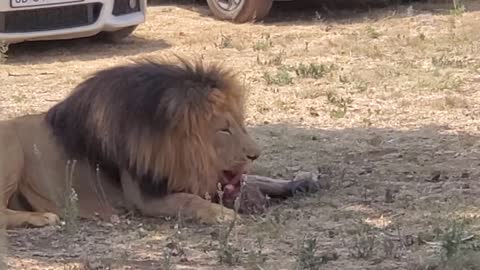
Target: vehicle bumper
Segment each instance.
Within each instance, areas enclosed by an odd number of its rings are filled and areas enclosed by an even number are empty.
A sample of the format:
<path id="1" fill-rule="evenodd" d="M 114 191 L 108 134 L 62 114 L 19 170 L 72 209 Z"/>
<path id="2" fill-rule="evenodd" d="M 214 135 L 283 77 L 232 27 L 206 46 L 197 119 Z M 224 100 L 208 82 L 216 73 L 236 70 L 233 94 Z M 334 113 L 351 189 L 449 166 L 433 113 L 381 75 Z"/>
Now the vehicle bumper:
<path id="1" fill-rule="evenodd" d="M 147 0 L 138 0 L 139 7 L 139 11 L 131 13 L 113 15 L 115 1 L 111 0 L 85 0 L 78 3 L 58 4 L 38 7 L 20 8 L 10 8 L 10 0 L 4 0 L 0 2 L 0 44 L 2 41 L 8 44 L 17 43 L 25 41 L 61 39 L 68 39 L 92 36 L 103 31 L 115 31 L 123 28 L 140 24 L 144 22 L 146 18 L 146 12 Z M 53 23 L 57 24 L 54 30 L 49 30 L 48 25 L 43 29 L 39 29 L 39 25 L 34 22 L 30 22 L 34 29 L 25 28 L 19 20 L 20 16 L 15 14 L 20 14 L 26 18 L 32 17 L 29 12 L 44 12 L 38 17 L 43 17 L 48 16 L 50 11 L 57 13 Z M 59 17 L 60 10 L 67 10 L 64 15 L 66 26 L 61 26 L 57 25 L 63 23 L 61 16 Z M 88 14 L 88 19 L 82 22 L 79 14 Z M 13 22 L 20 25 L 6 29 L 13 24 Z M 73 22 L 73 17 L 78 17 L 78 23 Z M 42 23 L 52 23 L 43 19 Z M 10 16 L 10 21 L 8 22 L 7 16 Z M 72 8 L 81 8 L 80 11 Z M 73 14 L 71 17 L 67 14 Z"/>

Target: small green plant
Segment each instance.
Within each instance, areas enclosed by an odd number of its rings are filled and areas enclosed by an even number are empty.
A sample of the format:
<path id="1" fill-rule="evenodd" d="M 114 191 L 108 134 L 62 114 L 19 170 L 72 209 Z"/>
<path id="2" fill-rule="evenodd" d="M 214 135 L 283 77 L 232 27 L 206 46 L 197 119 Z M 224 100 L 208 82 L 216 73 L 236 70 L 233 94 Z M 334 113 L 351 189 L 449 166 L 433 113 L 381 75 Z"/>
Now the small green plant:
<path id="1" fill-rule="evenodd" d="M 275 74 L 273 75 L 267 72 L 264 72 L 264 76 L 263 76 L 265 80 L 268 85 L 276 85 L 283 86 L 288 85 L 293 83 L 293 78 L 290 74 L 286 68 L 279 68 Z"/>
<path id="2" fill-rule="evenodd" d="M 26 94 L 20 93 L 12 96 L 13 100 L 17 103 L 21 103 L 25 101 L 27 98 L 27 96 L 25 95 Z"/>
<path id="3" fill-rule="evenodd" d="M 278 66 L 282 64 L 284 59 L 285 53 L 286 52 L 282 50 L 282 51 L 277 54 L 276 54 L 269 60 L 269 64 Z"/>
<path id="4" fill-rule="evenodd" d="M 373 230 L 371 226 L 362 222 L 356 224 L 351 232 L 353 234 L 353 238 L 351 242 L 347 247 L 349 251 L 351 257 L 359 259 L 363 259 L 371 257 L 376 243 L 376 238 Z"/>
<path id="5" fill-rule="evenodd" d="M 260 36 L 262 37 L 254 44 L 253 49 L 256 51 L 265 51 L 273 47 L 273 44 L 270 38 L 270 34 L 266 33 L 264 33 Z"/>
<path id="6" fill-rule="evenodd" d="M 442 256 L 444 261 L 448 260 L 457 255 L 463 251 L 468 250 L 472 248 L 477 249 L 464 243 L 471 238 L 470 234 L 466 229 L 465 223 L 462 221 L 458 221 L 456 220 L 451 222 L 439 237 L 442 249 Z"/>
<path id="7" fill-rule="evenodd" d="M 172 255 L 169 249 L 167 248 L 166 248 L 163 254 L 164 259 L 163 264 L 163 269 L 166 270 L 171 270 L 175 269 L 175 266 L 172 261 Z"/>
<path id="8" fill-rule="evenodd" d="M 214 45 L 218 48 L 233 48 L 233 40 L 231 36 L 227 35 L 221 34 L 219 43 L 217 43 Z"/>
<path id="9" fill-rule="evenodd" d="M 413 269 L 418 270 L 425 270 L 429 269 L 442 270 L 475 270 L 480 269 L 480 243 L 475 238 L 475 236 L 468 231 L 465 220 L 454 220 L 449 222 L 445 228 L 437 227 L 433 228 L 433 233 L 426 233 L 418 236 L 420 241 L 427 244 L 440 247 L 440 256 L 433 256 L 428 260 L 424 260 L 416 265 L 415 265 Z"/>
<path id="10" fill-rule="evenodd" d="M 330 112 L 330 116 L 333 118 L 341 118 L 345 117 L 346 113 L 347 113 L 348 107 L 353 101 L 351 97 L 343 98 L 344 97 L 339 97 L 330 91 L 328 94 L 327 92 L 327 98 L 328 102 L 336 107 L 336 109 L 334 109 Z"/>
<path id="11" fill-rule="evenodd" d="M 322 77 L 333 69 L 333 64 L 330 65 L 320 64 L 311 63 L 307 65 L 302 63 L 300 63 L 295 69 L 296 75 L 303 78 L 313 78 L 317 79 Z"/>
<path id="12" fill-rule="evenodd" d="M 248 264 L 246 265 L 252 266 L 249 268 L 257 269 L 261 269 L 259 266 L 263 264 L 266 260 L 267 259 L 267 255 L 263 253 L 264 247 L 264 239 L 261 237 L 257 237 L 256 242 L 255 240 L 256 247 L 251 250 L 248 254 L 247 256 Z"/>
<path id="13" fill-rule="evenodd" d="M 297 98 L 298 97 L 304 99 L 315 99 L 320 97 L 326 93 L 320 89 L 314 88 L 308 88 L 306 89 L 302 89 L 299 91 L 295 93 Z"/>
<path id="14" fill-rule="evenodd" d="M 374 28 L 372 26 L 368 26 L 366 30 L 367 33 L 370 38 L 374 39 L 378 39 L 381 35 L 381 33 L 379 32 Z"/>
<path id="15" fill-rule="evenodd" d="M 345 84 L 347 84 L 351 82 L 350 78 L 346 75 L 339 75 L 339 79 L 338 77 L 340 83 Z"/>
<path id="16" fill-rule="evenodd" d="M 468 64 L 464 61 L 461 59 L 449 58 L 449 57 L 445 55 L 440 55 L 442 56 L 433 56 L 431 59 L 432 65 L 438 67 L 448 67 L 461 68 L 465 68 Z"/>
<path id="17" fill-rule="evenodd" d="M 444 76 L 440 77 L 430 78 L 429 79 L 420 81 L 419 84 L 420 87 L 424 87 L 433 91 L 453 90 L 455 91 L 460 87 L 461 87 L 464 82 L 460 77 L 453 75 L 449 75 L 451 76 Z"/>
<path id="18" fill-rule="evenodd" d="M 287 218 L 284 215 L 280 209 L 272 209 L 272 211 L 268 211 L 266 214 L 264 219 L 261 219 L 257 226 L 259 226 L 257 230 L 260 231 L 266 232 L 268 233 L 270 238 L 277 238 L 281 237 L 282 233 L 285 229 L 286 222 Z"/>
<path id="19" fill-rule="evenodd" d="M 368 84 L 367 82 L 360 79 L 358 79 L 353 83 L 353 87 L 359 92 L 366 92 L 364 91 L 368 90 Z"/>
<path id="20" fill-rule="evenodd" d="M 424 33 L 420 33 L 418 37 L 419 37 L 420 40 L 424 41 L 426 39 L 426 35 Z"/>
<path id="21" fill-rule="evenodd" d="M 257 56 L 257 62 L 259 65 L 278 66 L 282 65 L 284 59 L 285 53 L 283 50 L 276 54 L 274 54 L 266 60 L 262 60 L 258 54 Z"/>
<path id="22" fill-rule="evenodd" d="M 317 254 L 319 250 L 316 236 L 311 236 L 305 235 L 299 243 L 297 249 L 296 260 L 298 269 L 313 270 L 320 269 L 321 266 L 329 262 L 329 261 L 336 260 L 339 256 L 335 253 L 321 255 Z"/>

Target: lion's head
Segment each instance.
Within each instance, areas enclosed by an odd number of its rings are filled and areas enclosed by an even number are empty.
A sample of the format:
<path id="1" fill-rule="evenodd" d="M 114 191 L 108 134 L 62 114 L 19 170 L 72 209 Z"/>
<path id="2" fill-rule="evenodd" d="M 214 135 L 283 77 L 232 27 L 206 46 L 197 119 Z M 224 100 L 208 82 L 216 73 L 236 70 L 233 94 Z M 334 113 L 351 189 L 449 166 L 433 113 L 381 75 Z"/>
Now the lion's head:
<path id="1" fill-rule="evenodd" d="M 83 82 L 63 101 L 51 108 L 47 113 L 47 120 L 59 142 L 63 145 L 71 158 L 78 159 L 87 158 L 112 176 L 118 177 L 122 170 L 126 170 L 136 179 L 140 181 L 146 192 L 156 196 L 172 192 L 187 192 L 202 195 L 215 193 L 219 181 L 223 184 L 239 181 L 241 175 L 260 154 L 260 149 L 245 129 L 244 118 L 244 100 L 245 92 L 232 71 L 223 68 L 219 65 L 206 65 L 199 61 L 193 63 L 180 59 L 178 64 L 159 61 L 142 61 L 99 71 Z"/>

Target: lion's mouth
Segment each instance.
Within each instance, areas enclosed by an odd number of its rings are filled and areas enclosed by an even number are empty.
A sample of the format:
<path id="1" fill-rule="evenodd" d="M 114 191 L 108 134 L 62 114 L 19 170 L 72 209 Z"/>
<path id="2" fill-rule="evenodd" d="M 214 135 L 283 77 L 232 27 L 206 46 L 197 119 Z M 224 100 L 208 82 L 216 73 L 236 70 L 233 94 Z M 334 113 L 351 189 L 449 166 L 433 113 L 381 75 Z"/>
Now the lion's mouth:
<path id="1" fill-rule="evenodd" d="M 223 179 L 222 183 L 224 188 L 230 188 L 238 186 L 239 188 L 243 174 L 243 172 L 241 171 L 237 172 L 233 171 L 223 171 Z"/>
<path id="2" fill-rule="evenodd" d="M 234 199 L 238 194 L 240 192 L 241 184 L 243 176 L 246 172 L 243 170 L 226 170 L 222 172 L 222 177 L 223 179 L 221 181 L 223 193 L 223 197 L 225 198 Z"/>

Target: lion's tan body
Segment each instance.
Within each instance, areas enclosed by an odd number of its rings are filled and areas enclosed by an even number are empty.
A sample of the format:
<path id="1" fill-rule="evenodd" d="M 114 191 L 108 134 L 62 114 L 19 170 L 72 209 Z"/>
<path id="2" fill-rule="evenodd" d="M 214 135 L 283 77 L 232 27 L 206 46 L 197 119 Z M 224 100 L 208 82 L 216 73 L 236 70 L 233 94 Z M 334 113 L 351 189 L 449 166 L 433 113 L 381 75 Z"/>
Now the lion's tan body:
<path id="1" fill-rule="evenodd" d="M 260 153 L 259 148 L 245 130 L 243 122 L 243 89 L 232 79 L 230 74 L 215 67 L 194 66 L 184 62 L 181 66 L 158 63 L 143 63 L 101 71 L 78 86 L 67 99 L 59 103 L 46 113 L 21 117 L 0 122 L 0 199 L 0 221 L 3 217 L 7 227 L 26 225 L 43 226 L 57 223 L 64 208 L 68 175 L 71 168 L 73 187 L 78 197 L 77 206 L 81 217 L 89 218 L 97 215 L 107 219 L 122 208 L 134 209 L 145 215 L 154 216 L 176 216 L 181 210 L 184 217 L 210 224 L 233 218 L 234 211 L 204 199 L 207 192 L 212 198 L 225 170 L 245 169 Z M 115 177 L 105 173 L 90 161 L 96 157 L 108 167 Z M 148 111 L 162 112 L 153 118 Z M 138 108 L 137 96 L 144 104 Z M 75 167 L 67 166 L 69 162 Z"/>
<path id="2" fill-rule="evenodd" d="M 64 212 L 69 210 L 65 205 L 72 195 L 77 197 L 76 204 L 80 217 L 89 218 L 96 216 L 107 219 L 126 210 L 134 210 L 151 217 L 166 216 L 175 217 L 181 212 L 183 218 L 206 224 L 212 224 L 233 219 L 235 215 L 233 210 L 218 204 L 217 186 L 224 187 L 232 196 L 250 165 L 260 154 L 260 148 L 247 132 L 244 122 L 244 89 L 231 72 L 217 65 L 204 66 L 201 62 L 190 63 L 181 59 L 181 63 L 176 64 L 148 61 L 101 70 L 78 85 L 70 95 L 44 113 L 20 117 L 0 122 L 0 234 L 3 226 L 14 227 L 26 225 L 41 226 L 56 224 Z M 248 177 L 246 182 L 255 186 L 265 195 L 282 197 L 291 195 L 297 190 L 312 190 L 316 184 L 311 181 L 282 181 L 264 178 L 252 179 Z M 75 194 L 67 187 L 70 181 Z"/>
<path id="3" fill-rule="evenodd" d="M 0 123 L 0 145 L 4 146 L 0 159 L 0 186 L 4 200 L 1 204 L 6 205 L 8 200 L 7 226 L 15 226 L 27 223 L 38 226 L 47 225 L 57 221 L 55 216 L 49 213 L 60 215 L 67 192 L 66 188 L 67 168 L 68 161 L 62 148 L 53 138 L 50 130 L 44 121 L 44 114 L 26 116 Z M 78 196 L 78 208 L 82 217 L 93 217 L 96 213 L 105 216 L 115 214 L 115 207 L 123 202 L 121 190 L 113 185 L 86 162 L 82 161 L 77 161 L 73 170 L 72 184 Z M 35 213 L 22 211 L 27 211 L 20 201 L 19 195 L 26 199 Z"/>

